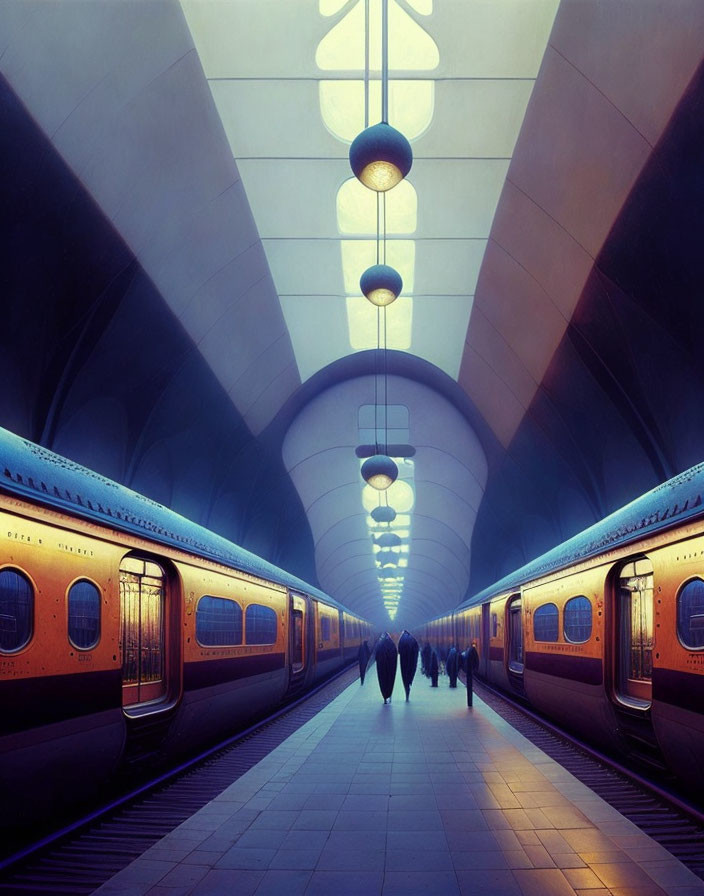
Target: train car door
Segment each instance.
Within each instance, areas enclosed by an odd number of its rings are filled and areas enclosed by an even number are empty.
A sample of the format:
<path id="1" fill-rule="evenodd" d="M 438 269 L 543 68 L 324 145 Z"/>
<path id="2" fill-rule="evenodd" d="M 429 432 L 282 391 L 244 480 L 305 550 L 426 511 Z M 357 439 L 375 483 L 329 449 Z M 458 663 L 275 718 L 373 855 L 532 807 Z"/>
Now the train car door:
<path id="1" fill-rule="evenodd" d="M 654 634 L 653 621 L 653 566 L 647 556 L 625 563 L 619 571 L 615 584 L 616 588 L 614 622 L 615 635 L 614 682 L 616 695 L 619 700 L 638 709 L 649 709 L 652 697 L 652 658 Z"/>
<path id="2" fill-rule="evenodd" d="M 127 556 L 122 561 L 119 572 L 120 598 L 120 638 L 119 642 L 122 665 L 122 681 L 123 707 L 134 707 L 139 704 L 151 703 L 163 699 L 167 691 L 165 632 L 165 611 L 166 577 L 164 569 L 158 563 L 136 556 Z"/>
<path id="3" fill-rule="evenodd" d="M 521 601 L 520 595 L 516 595 L 507 602 L 508 666 L 510 672 L 517 675 L 522 675 L 524 667 L 523 635 Z"/>
<path id="4" fill-rule="evenodd" d="M 290 598 L 290 611 L 291 615 L 290 636 L 290 649 L 291 681 L 298 680 L 305 675 L 309 660 L 310 646 L 306 635 L 307 629 L 307 619 L 309 615 L 309 609 L 306 597 L 291 593 Z"/>
<path id="5" fill-rule="evenodd" d="M 516 692 L 521 694 L 525 694 L 523 681 L 524 661 L 523 623 L 521 594 L 510 597 L 506 605 L 506 635 L 508 643 L 506 645 L 507 668 L 508 680 Z"/>
<path id="6" fill-rule="evenodd" d="M 490 603 L 482 604 L 481 630 L 480 674 L 488 679 L 489 667 L 489 655 L 490 651 L 489 647 L 490 639 Z"/>

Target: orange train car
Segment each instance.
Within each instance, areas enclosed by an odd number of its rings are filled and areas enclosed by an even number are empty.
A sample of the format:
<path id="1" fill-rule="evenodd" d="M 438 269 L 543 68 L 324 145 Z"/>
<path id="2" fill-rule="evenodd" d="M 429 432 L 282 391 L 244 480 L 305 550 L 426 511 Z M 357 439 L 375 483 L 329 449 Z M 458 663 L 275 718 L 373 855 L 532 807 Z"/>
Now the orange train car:
<path id="1" fill-rule="evenodd" d="M 174 759 L 232 731 L 353 660 L 361 640 L 372 638 L 372 626 L 320 591 L 220 537 L 141 496 L 36 445 L 0 429 L 0 791 L 15 811 L 3 813 L 0 825 L 13 828 L 86 796 L 124 765 Z"/>
<path id="2" fill-rule="evenodd" d="M 450 614 L 432 621 L 415 633 L 419 639 L 444 648 L 446 627 L 451 624 L 453 641 L 460 650 L 474 642 L 480 656 L 479 673 L 489 681 L 519 695 L 547 715 L 591 742 L 655 765 L 664 765 L 704 794 L 704 638 L 704 465 L 698 465 L 655 489 L 467 601 Z"/>

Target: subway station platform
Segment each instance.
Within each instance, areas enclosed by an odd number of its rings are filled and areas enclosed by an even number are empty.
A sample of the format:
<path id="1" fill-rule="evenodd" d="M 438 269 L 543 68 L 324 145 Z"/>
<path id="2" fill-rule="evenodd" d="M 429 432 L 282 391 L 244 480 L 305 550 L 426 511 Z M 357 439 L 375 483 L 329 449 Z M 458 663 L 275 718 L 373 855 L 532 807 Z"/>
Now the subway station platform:
<path id="1" fill-rule="evenodd" d="M 445 677 L 437 690 L 419 675 L 406 704 L 399 675 L 391 704 L 383 705 L 373 667 L 363 687 L 356 683 L 218 797 L 96 891 L 104 896 L 298 896 L 412 896 L 416 894 L 503 896 L 662 896 L 704 896 L 704 883 L 665 850 L 507 724 L 479 699 L 467 709 L 465 688 L 450 690 Z"/>

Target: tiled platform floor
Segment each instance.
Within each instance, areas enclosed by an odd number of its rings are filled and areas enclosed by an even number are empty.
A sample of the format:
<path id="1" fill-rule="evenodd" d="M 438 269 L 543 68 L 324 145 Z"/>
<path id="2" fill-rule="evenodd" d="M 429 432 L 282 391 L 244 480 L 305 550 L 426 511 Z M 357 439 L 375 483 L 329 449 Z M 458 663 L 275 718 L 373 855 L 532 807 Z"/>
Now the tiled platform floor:
<path id="1" fill-rule="evenodd" d="M 416 679 L 409 704 L 405 703 L 399 676 L 391 705 L 383 705 L 373 668 L 363 688 L 356 683 L 221 795 L 99 889 L 102 896 L 250 896 L 347 896 L 412 896 L 416 894 L 503 896 L 648 896 L 704 896 L 704 882 L 476 699 L 473 709 L 467 709 L 465 689 L 449 690 L 446 677 L 436 690 L 422 676 Z"/>

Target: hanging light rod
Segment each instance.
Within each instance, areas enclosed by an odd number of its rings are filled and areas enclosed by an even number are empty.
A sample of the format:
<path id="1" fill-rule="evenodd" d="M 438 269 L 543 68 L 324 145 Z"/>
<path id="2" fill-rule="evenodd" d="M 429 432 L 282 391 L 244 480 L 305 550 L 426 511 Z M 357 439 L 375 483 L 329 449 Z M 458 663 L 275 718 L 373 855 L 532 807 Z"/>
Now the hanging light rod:
<path id="1" fill-rule="evenodd" d="M 350 148 L 350 163 L 353 173 L 365 186 L 377 192 L 385 192 L 391 189 L 407 176 L 412 166 L 413 156 L 410 144 L 406 137 L 388 124 L 388 0 L 382 0 L 382 122 L 366 128 L 356 137 Z"/>

